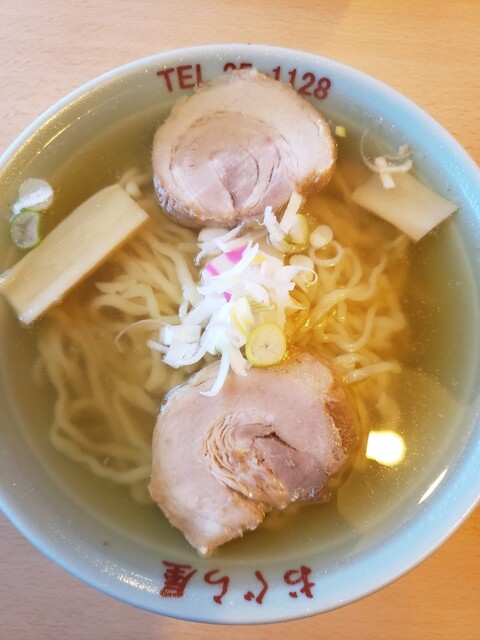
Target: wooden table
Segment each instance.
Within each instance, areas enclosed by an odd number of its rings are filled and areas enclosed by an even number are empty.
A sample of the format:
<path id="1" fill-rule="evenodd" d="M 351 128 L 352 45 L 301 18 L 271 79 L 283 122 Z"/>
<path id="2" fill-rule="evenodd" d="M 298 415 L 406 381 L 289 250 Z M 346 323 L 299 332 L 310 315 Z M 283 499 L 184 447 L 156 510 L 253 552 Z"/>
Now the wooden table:
<path id="1" fill-rule="evenodd" d="M 431 113 L 479 162 L 480 156 L 480 1 L 437 2 L 430 0 L 335 0 L 135 0 L 2 0 L 0 4 L 0 150 L 7 146 L 41 112 L 72 89 L 111 68 L 140 57 L 173 48 L 206 43 L 237 42 L 267 43 L 303 49 L 330 57 L 359 68 L 398 89 Z M 445 545 L 418 568 L 380 592 L 337 611 L 301 621 L 271 626 L 225 628 L 186 623 L 139 611 L 100 594 L 66 574 L 41 555 L 0 514 L 0 638 L 20 640 L 78 639 L 229 638 L 330 638 L 356 640 L 394 639 L 480 638 L 480 510 L 476 511 Z"/>

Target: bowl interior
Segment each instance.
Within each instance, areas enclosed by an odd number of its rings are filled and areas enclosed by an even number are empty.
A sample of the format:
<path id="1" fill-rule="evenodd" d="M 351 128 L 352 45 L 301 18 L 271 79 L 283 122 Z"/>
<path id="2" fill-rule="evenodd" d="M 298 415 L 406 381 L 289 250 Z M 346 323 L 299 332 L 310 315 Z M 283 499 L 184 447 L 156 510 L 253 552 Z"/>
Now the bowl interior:
<path id="1" fill-rule="evenodd" d="M 452 138 L 416 106 L 386 87 L 356 71 L 317 56 L 277 48 L 239 45 L 197 48 L 164 54 L 127 65 L 79 89 L 36 121 L 3 157 L 0 174 L 2 219 L 7 216 L 20 183 L 28 177 L 47 177 L 58 192 L 59 206 L 69 210 L 134 164 L 147 167 L 153 133 L 178 97 L 192 91 L 195 82 L 209 80 L 234 67 L 250 64 L 282 80 L 289 81 L 331 121 L 358 135 L 367 128 L 396 147 L 408 141 L 413 150 L 416 172 L 428 186 L 459 204 L 459 212 L 413 250 L 412 266 L 425 297 L 416 303 L 412 351 L 396 384 L 405 406 L 400 429 L 407 450 L 402 464 L 391 468 L 369 461 L 351 473 L 330 504 L 303 513 L 289 512 L 268 518 L 259 530 L 225 546 L 212 560 L 201 560 L 154 506 L 138 506 L 123 489 L 93 476 L 83 466 L 71 463 L 52 448 L 46 434 L 52 417 L 51 396 L 25 375 L 35 364 L 35 333 L 24 333 L 3 301 L 0 308 L 2 384 L 0 394 L 2 424 L 0 433 L 1 497 L 3 510 L 28 538 L 58 563 L 93 586 L 140 607 L 186 619 L 231 623 L 278 621 L 324 611 L 350 601 L 380 587 L 416 564 L 451 532 L 474 505 L 480 490 L 473 460 L 480 450 L 477 415 L 479 407 L 479 296 L 480 267 L 477 255 L 480 238 L 478 170 Z M 171 597 L 164 588 L 174 562 L 177 582 L 184 579 L 183 597 Z M 0 229 L 0 256 L 8 253 L 8 232 L 6 223 Z M 350 153 L 348 140 L 339 142 L 339 153 Z M 220 603 L 213 599 L 227 586 Z"/>

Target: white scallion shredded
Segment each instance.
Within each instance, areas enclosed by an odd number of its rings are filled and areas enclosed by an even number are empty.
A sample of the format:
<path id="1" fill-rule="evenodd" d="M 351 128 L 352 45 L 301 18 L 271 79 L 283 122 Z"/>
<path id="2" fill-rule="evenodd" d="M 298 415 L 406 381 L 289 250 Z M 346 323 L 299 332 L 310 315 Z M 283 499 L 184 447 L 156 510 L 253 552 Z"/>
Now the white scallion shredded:
<path id="1" fill-rule="evenodd" d="M 19 197 L 12 207 L 12 219 L 25 210 L 35 211 L 37 212 L 44 211 L 50 207 L 53 201 L 54 192 L 51 186 L 46 180 L 34 178 L 31 178 L 24 181 L 19 188 Z"/>
<path id="2" fill-rule="evenodd" d="M 293 191 L 283 215 L 281 221 L 279 225 L 284 234 L 288 234 L 295 220 L 295 218 L 303 202 L 303 199 L 301 195 L 295 191 Z"/>
<path id="3" fill-rule="evenodd" d="M 303 289 L 316 279 L 312 261 L 291 260 L 287 265 L 275 245 L 291 247 L 286 235 L 298 221 L 302 197 L 295 193 L 284 214 L 283 230 L 271 208 L 266 207 L 264 224 L 257 229 L 241 225 L 231 230 L 218 228 L 201 230 L 198 237 L 199 252 L 195 260 L 201 266 L 201 279 L 195 286 L 195 297 L 184 290 L 177 321 L 164 323 L 159 327 L 158 338 L 149 340 L 148 346 L 162 354 L 164 362 L 174 368 L 196 364 L 208 355 L 221 358 L 218 373 L 211 389 L 203 393 L 207 395 L 216 395 L 223 385 L 230 369 L 242 376 L 252 364 L 244 355 L 247 342 L 258 326 L 267 327 L 275 326 L 275 332 L 267 335 L 282 334 L 282 338 L 275 338 L 276 354 L 284 352 L 277 346 L 286 342 L 283 333 L 288 309 L 295 310 L 302 307 L 290 295 L 296 284 Z"/>
<path id="4" fill-rule="evenodd" d="M 408 145 L 400 145 L 398 155 L 380 155 L 376 156 L 373 162 L 367 157 L 365 150 L 365 143 L 369 130 L 367 129 L 363 134 L 360 143 L 360 152 L 363 162 L 371 171 L 380 175 L 384 188 L 390 189 L 395 187 L 395 183 L 390 175 L 397 173 L 407 173 L 412 168 L 413 164 L 410 157 L 411 153 L 410 149 Z"/>
<path id="5" fill-rule="evenodd" d="M 374 164 L 379 171 L 379 174 L 384 188 L 387 189 L 395 188 L 395 182 L 389 170 L 389 166 L 385 157 L 381 156 L 375 158 Z"/>

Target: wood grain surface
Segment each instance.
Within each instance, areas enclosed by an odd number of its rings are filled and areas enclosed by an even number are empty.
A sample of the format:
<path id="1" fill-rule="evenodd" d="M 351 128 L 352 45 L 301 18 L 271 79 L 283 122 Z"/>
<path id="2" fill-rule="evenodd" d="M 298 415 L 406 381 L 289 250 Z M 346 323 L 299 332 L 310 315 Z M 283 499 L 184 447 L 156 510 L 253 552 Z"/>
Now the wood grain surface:
<path id="1" fill-rule="evenodd" d="M 478 0 L 450 2 L 427 0 L 275 0 L 136 0 L 0 0 L 0 151 L 7 147 L 36 116 L 68 92 L 101 73 L 131 60 L 174 48 L 208 43 L 249 42 L 280 45 L 311 51 L 357 67 L 396 88 L 425 109 L 457 138 L 478 163 L 480 159 L 480 4 Z M 300 621 L 273 625 L 229 628 L 187 623 L 140 611 L 99 593 L 59 569 L 24 540 L 2 514 L 0 520 L 0 639 L 28 640 L 155 639 L 249 638 L 254 639 L 326 638 L 365 640 L 480 638 L 480 512 L 478 508 L 458 531 L 424 563 L 393 584 L 363 600 L 333 612 Z"/>

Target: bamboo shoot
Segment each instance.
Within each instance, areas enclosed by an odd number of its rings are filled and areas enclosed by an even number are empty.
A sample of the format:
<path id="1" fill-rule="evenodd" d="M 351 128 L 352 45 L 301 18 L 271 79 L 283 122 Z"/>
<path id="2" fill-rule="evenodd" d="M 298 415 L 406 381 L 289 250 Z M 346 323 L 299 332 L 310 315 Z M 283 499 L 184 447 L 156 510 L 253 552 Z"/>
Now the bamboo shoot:
<path id="1" fill-rule="evenodd" d="M 394 188 L 384 188 L 380 175 L 372 174 L 367 182 L 356 189 L 352 195 L 352 200 L 357 204 L 367 209 L 395 226 L 416 242 L 458 209 L 458 205 L 440 196 L 421 183 L 408 173 L 396 173 L 394 179 Z"/>
<path id="2" fill-rule="evenodd" d="M 60 301 L 67 292 L 104 262 L 117 248 L 131 237 L 148 219 L 148 215 L 119 185 L 113 185 L 99 191 L 78 207 L 47 235 L 43 241 L 10 269 L 0 281 L 0 290 L 10 303 L 22 323 L 28 326 L 52 305 Z"/>

